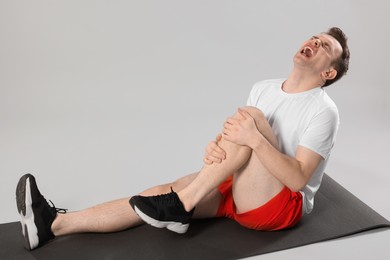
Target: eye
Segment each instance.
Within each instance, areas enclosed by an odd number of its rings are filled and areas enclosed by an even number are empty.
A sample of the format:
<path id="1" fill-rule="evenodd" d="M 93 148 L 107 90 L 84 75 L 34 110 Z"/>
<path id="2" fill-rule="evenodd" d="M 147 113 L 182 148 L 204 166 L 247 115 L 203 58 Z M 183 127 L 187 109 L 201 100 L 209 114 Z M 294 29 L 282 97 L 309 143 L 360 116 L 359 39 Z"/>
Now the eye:
<path id="1" fill-rule="evenodd" d="M 330 47 L 328 43 L 323 43 L 322 45 L 325 50 L 326 48 L 326 51 L 330 51 Z"/>

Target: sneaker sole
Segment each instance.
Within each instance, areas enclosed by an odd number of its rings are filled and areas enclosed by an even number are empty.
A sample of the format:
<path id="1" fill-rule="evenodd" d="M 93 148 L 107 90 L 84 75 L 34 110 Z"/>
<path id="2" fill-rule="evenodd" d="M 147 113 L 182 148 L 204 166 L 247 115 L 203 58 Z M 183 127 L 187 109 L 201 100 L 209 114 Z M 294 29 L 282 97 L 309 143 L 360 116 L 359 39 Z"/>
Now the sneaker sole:
<path id="1" fill-rule="evenodd" d="M 37 247 L 39 243 L 38 230 L 35 224 L 34 220 L 34 216 L 32 208 L 31 186 L 30 181 L 30 175 L 27 174 L 21 177 L 17 186 L 16 193 L 17 208 L 21 218 L 21 223 L 22 233 L 25 241 L 25 245 L 26 249 L 31 250 Z"/>
<path id="2" fill-rule="evenodd" d="M 167 229 L 180 234 L 185 234 L 189 227 L 189 224 L 185 224 L 178 222 L 160 221 L 152 218 L 145 214 L 141 211 L 135 206 L 134 205 L 134 210 L 138 215 L 141 219 L 150 225 L 155 227 L 158 228 L 167 228 Z"/>

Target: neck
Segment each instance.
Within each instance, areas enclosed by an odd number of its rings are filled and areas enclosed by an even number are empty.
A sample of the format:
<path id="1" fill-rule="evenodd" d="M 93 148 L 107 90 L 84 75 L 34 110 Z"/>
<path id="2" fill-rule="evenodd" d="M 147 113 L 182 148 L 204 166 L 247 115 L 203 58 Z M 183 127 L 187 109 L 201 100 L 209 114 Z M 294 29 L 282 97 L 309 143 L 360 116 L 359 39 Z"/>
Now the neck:
<path id="1" fill-rule="evenodd" d="M 283 91 L 287 92 L 288 93 L 297 93 L 307 91 L 317 87 L 323 86 L 320 78 L 319 80 L 318 75 L 311 75 L 306 72 L 303 72 L 299 70 L 295 69 L 290 73 L 290 74 L 286 81 L 284 82 L 283 87 Z"/>

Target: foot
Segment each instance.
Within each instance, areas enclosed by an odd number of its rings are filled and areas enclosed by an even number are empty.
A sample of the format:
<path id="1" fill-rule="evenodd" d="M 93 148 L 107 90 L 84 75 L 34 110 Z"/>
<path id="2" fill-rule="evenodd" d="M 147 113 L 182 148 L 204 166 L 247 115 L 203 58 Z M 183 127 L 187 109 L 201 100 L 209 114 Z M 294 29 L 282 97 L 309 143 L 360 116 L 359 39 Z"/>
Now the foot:
<path id="1" fill-rule="evenodd" d="M 184 207 L 177 194 L 172 190 L 170 193 L 161 195 L 145 197 L 146 196 L 135 196 L 130 199 L 130 204 L 134 210 L 139 216 L 143 220 L 147 223 L 155 227 L 160 228 L 166 228 L 177 233 L 181 234 L 186 232 L 189 226 L 189 223 L 194 211 L 194 209 L 188 212 L 184 209 Z"/>
<path id="2" fill-rule="evenodd" d="M 58 212 L 64 213 L 67 211 L 63 209 L 58 209 L 53 206 L 50 206 L 40 192 L 37 186 L 34 176 L 30 174 L 26 174 L 20 178 L 16 190 L 16 196 L 17 208 L 21 218 L 22 233 L 25 240 L 25 246 L 28 250 L 32 250 L 44 244 L 55 237 L 51 230 L 51 226 Z"/>

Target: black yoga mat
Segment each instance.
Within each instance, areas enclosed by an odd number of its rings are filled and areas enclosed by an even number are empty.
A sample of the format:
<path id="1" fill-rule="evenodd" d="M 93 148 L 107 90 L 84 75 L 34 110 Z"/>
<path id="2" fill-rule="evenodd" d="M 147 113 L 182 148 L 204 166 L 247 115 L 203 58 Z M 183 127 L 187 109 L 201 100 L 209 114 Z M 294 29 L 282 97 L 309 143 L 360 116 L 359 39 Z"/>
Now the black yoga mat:
<path id="1" fill-rule="evenodd" d="M 192 223 L 187 233 L 183 235 L 176 234 L 167 230 L 158 229 L 145 225 L 121 232 L 106 234 L 81 234 L 59 237 L 42 247 L 30 252 L 24 249 L 20 229 L 20 224 L 16 222 L 0 225 L 0 259 L 124 259 L 234 259 L 247 257 L 309 244 L 341 237 L 381 227 L 390 227 L 390 222 L 384 218 L 358 199 L 328 176 L 325 175 L 322 185 L 316 196 L 315 208 L 310 215 L 305 215 L 301 222 L 294 228 L 287 230 L 271 232 L 262 232 L 249 230 L 228 219 L 197 220 Z"/>

